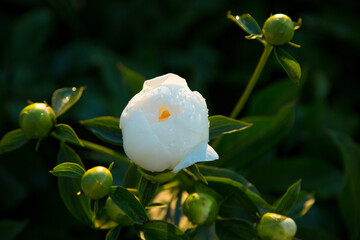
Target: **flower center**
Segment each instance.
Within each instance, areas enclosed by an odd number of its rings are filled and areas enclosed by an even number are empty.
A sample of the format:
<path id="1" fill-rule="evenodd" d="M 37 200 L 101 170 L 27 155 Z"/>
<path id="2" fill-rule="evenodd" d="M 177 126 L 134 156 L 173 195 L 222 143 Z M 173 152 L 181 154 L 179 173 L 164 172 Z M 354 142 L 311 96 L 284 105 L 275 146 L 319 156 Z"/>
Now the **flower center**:
<path id="1" fill-rule="evenodd" d="M 164 107 L 162 107 L 164 106 L 160 107 L 159 111 L 159 115 L 158 120 L 160 122 L 165 121 L 169 120 L 168 119 L 171 115 L 168 110 Z"/>

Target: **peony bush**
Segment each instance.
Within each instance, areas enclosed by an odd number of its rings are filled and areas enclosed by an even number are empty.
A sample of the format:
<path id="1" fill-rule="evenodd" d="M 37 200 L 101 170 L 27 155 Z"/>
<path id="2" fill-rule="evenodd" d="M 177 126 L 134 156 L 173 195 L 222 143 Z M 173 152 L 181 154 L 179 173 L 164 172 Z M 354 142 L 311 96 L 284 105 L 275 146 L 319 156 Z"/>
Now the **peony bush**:
<path id="1" fill-rule="evenodd" d="M 184 77 L 171 73 L 147 79 L 121 65 L 119 69 L 126 71 L 130 83 L 128 101 L 120 116 L 102 116 L 80 121 L 82 126 L 93 134 L 93 138 L 82 139 L 82 132 L 63 122 L 67 118 L 59 118 L 87 94 L 84 87 L 60 88 L 53 93 L 50 103 L 31 103 L 22 110 L 19 117 L 19 128 L 6 133 L 0 141 L 0 154 L 7 154 L 31 143 L 35 144 L 35 150 L 42 151 L 42 147 L 55 144 L 58 151 L 49 173 L 57 178 L 57 186 L 64 208 L 78 221 L 85 226 L 100 231 L 105 239 L 195 239 L 265 239 L 284 240 L 297 239 L 298 223 L 302 222 L 305 216 L 315 202 L 314 194 L 301 189 L 301 179 L 296 178 L 293 184 L 282 189 L 285 194 L 276 197 L 264 195 L 242 175 L 248 173 L 244 163 L 251 162 L 251 156 L 265 155 L 264 151 L 255 147 L 240 155 L 235 153 L 246 144 L 257 143 L 270 151 L 277 139 L 295 115 L 293 102 L 288 102 L 273 116 L 247 118 L 243 121 L 238 119 L 254 89 L 272 52 L 292 83 L 291 89 L 300 88 L 302 72 L 299 63 L 287 52 L 285 45 L 300 47 L 292 41 L 296 30 L 300 28 L 301 20 L 294 22 L 285 14 L 276 14 L 269 17 L 261 28 L 254 18 L 249 14 L 234 16 L 229 12 L 227 16 L 248 34 L 247 39 L 257 40 L 263 47 L 263 53 L 243 93 L 228 91 L 239 99 L 229 116 L 217 115 L 210 116 L 206 100 L 199 91 L 192 91 Z M 265 183 L 272 184 L 272 178 L 267 177 Z M 115 88 L 114 92 L 127 90 Z M 107 63 L 98 60 L 99 65 Z M 118 94 L 125 98 L 127 94 Z M 115 99 L 112 107 L 117 105 Z"/>

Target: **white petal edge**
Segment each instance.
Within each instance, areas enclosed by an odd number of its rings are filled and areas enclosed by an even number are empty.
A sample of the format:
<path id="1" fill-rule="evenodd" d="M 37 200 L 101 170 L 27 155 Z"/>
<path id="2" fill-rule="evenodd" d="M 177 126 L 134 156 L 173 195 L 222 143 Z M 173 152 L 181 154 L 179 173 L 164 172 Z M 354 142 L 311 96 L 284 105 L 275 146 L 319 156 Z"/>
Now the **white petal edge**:
<path id="1" fill-rule="evenodd" d="M 146 80 L 143 85 L 143 90 L 153 88 L 162 85 L 172 85 L 184 87 L 188 87 L 186 80 L 177 75 L 172 73 L 169 73 L 164 75 L 147 80 Z"/>
<path id="2" fill-rule="evenodd" d="M 195 163 L 200 162 L 213 161 L 219 159 L 219 157 L 215 150 L 209 145 L 205 142 L 202 142 L 198 147 L 194 149 L 192 153 L 184 159 L 177 165 L 175 167 L 172 171 L 176 173 L 177 172 L 185 168 L 190 166 Z"/>

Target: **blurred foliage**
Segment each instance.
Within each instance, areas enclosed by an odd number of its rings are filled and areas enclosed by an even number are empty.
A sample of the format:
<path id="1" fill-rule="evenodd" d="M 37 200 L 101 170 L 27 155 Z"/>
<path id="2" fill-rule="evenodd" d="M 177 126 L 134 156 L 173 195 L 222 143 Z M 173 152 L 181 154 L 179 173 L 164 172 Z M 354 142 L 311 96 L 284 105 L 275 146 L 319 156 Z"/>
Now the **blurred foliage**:
<path id="1" fill-rule="evenodd" d="M 219 114 L 228 116 L 242 92 L 260 56 L 262 48 L 258 42 L 245 40 L 243 31 L 225 16 L 229 9 L 235 14 L 250 13 L 261 24 L 272 13 L 283 12 L 296 21 L 300 16 L 303 20 L 302 28 L 296 32 L 293 42 L 303 45 L 301 49 L 287 48 L 302 66 L 303 74 L 299 87 L 288 80 L 272 54 L 242 115 L 242 120 L 249 123 L 260 123 L 240 133 L 226 135 L 217 147 L 221 160 L 213 163 L 237 171 L 255 185 L 269 203 L 283 195 L 289 185 L 302 178 L 302 189 L 315 194 L 316 202 L 308 214 L 296 221 L 298 228 L 297 238 L 306 239 L 359 239 L 359 176 L 360 115 L 360 99 L 356 57 L 360 54 L 360 28 L 359 3 L 350 0 L 340 1 L 234 1 L 206 0 L 184 1 L 148 1 L 34 0 L 1 0 L 0 8 L 0 137 L 10 130 L 18 128 L 18 115 L 28 100 L 51 103 L 50 94 L 58 88 L 86 86 L 82 99 L 60 119 L 77 128 L 78 136 L 97 140 L 78 121 L 106 115 L 119 117 L 126 103 L 139 88 L 139 84 L 132 84 L 127 79 L 139 73 L 148 79 L 171 71 L 187 79 L 191 88 L 200 91 L 207 99 L 210 115 Z M 0 184 L 2 188 L 0 200 L 0 239 L 103 239 L 107 232 L 91 230 L 87 225 L 76 221 L 65 208 L 56 186 L 57 179 L 48 173 L 56 164 L 57 142 L 52 139 L 42 143 L 38 152 L 34 152 L 36 142 L 28 142 L 21 150 L 0 155 Z M 78 148 L 79 155 L 88 160 L 87 166 L 103 161 L 112 162 L 108 157 Z M 115 165 L 112 170 L 115 184 L 120 185 L 127 165 Z M 234 138 L 239 138 L 239 145 L 230 145 Z M 234 156 L 227 153 L 237 150 Z"/>

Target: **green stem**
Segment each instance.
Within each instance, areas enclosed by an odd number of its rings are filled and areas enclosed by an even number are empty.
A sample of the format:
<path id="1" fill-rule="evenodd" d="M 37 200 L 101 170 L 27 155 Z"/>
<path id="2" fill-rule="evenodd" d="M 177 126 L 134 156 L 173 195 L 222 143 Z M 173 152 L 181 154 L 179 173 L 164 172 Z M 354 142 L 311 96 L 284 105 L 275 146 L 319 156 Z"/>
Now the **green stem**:
<path id="1" fill-rule="evenodd" d="M 261 73 L 270 54 L 273 48 L 273 46 L 269 44 L 265 43 L 265 47 L 261 57 L 252 76 L 249 81 L 247 86 L 241 97 L 238 101 L 230 116 L 232 118 L 236 119 L 245 104 L 251 93 Z"/>
<path id="2" fill-rule="evenodd" d="M 81 141 L 83 144 L 85 148 L 101 153 L 105 154 L 119 160 L 124 163 L 129 163 L 129 160 L 123 155 L 111 149 L 98 144 L 81 139 Z"/>
<path id="3" fill-rule="evenodd" d="M 238 101 L 231 114 L 230 117 L 236 119 L 245 104 L 251 93 L 263 69 L 268 58 L 271 53 L 273 46 L 265 42 L 264 44 L 265 48 L 252 76 L 251 77 L 245 90 L 242 95 Z M 220 142 L 223 136 L 219 136 L 212 144 L 213 149 L 214 147 L 215 149 Z"/>

